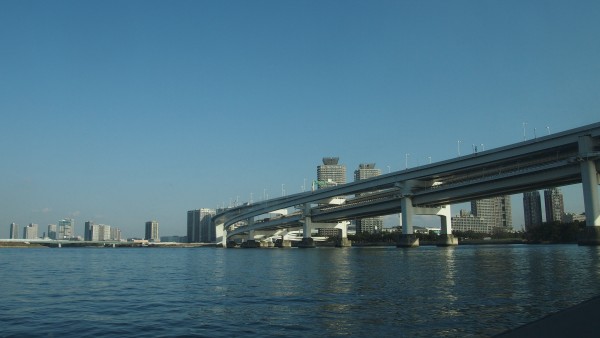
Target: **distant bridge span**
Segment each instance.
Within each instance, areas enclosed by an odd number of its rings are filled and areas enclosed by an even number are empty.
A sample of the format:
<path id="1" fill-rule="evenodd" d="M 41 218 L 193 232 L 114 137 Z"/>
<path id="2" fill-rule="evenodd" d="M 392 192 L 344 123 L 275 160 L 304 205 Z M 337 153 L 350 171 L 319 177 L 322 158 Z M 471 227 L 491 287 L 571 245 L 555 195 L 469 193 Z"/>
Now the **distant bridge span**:
<path id="1" fill-rule="evenodd" d="M 600 180 L 600 122 L 586 126 L 468 155 L 332 187 L 272 199 L 227 209 L 213 217 L 219 241 L 224 244 L 229 233 L 239 233 L 252 230 L 281 228 L 286 226 L 285 217 L 272 222 L 253 223 L 253 218 L 279 209 L 301 206 L 302 214 L 289 217 L 289 223 L 298 226 L 298 222 L 304 222 L 305 236 L 310 236 L 310 223 L 315 222 L 335 222 L 360 218 L 392 214 L 402 212 L 404 236 L 412 235 L 412 216 L 415 211 L 430 214 L 443 209 L 447 205 L 490 197 L 578 183 L 582 183 L 587 224 L 586 232 L 588 239 L 583 244 L 600 244 L 600 201 L 597 188 Z M 451 235 L 449 206 L 441 216 L 447 218 L 442 225 L 442 234 Z M 342 205 L 328 205 L 321 202 L 340 196 L 347 200 Z M 234 231 L 230 227 L 238 222 L 250 220 L 249 224 Z M 371 194 L 354 197 L 362 192 Z"/>

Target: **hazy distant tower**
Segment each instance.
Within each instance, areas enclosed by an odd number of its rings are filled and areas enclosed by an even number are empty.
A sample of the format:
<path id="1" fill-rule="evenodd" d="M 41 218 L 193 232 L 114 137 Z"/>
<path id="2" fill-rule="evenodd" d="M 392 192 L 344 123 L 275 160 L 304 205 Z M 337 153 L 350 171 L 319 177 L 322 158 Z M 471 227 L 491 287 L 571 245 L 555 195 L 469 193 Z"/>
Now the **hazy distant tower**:
<path id="1" fill-rule="evenodd" d="M 58 232 L 57 239 L 69 239 L 75 237 L 74 226 L 75 228 L 75 220 L 73 219 L 62 219 L 64 220 L 59 220 L 58 225 Z"/>
<path id="2" fill-rule="evenodd" d="M 86 221 L 84 224 L 84 240 L 87 241 L 92 241 L 93 227 L 94 223 L 91 221 Z"/>
<path id="3" fill-rule="evenodd" d="M 533 228 L 542 225 L 542 220 L 541 201 L 539 191 L 535 191 L 527 192 L 523 193 L 523 204 L 524 212 L 525 230 L 528 231 L 532 230 Z"/>
<path id="4" fill-rule="evenodd" d="M 23 239 L 37 239 L 39 238 L 38 231 L 38 225 L 32 223 L 27 226 L 23 228 Z"/>
<path id="5" fill-rule="evenodd" d="M 323 165 L 317 166 L 317 179 L 319 183 L 318 188 L 328 187 L 346 183 L 346 169 L 345 165 L 338 164 L 340 158 L 336 157 L 325 157 L 322 159 Z"/>
<path id="6" fill-rule="evenodd" d="M 377 217 L 373 217 L 360 219 L 356 220 L 356 233 L 372 233 L 381 232 L 383 228 L 383 217 L 379 216 Z M 374 177 L 381 175 L 381 170 L 375 168 L 375 163 L 371 163 L 367 164 L 360 164 L 358 169 L 354 171 L 354 180 L 357 181 L 366 179 Z M 360 194 L 356 196 L 360 196 Z"/>
<path id="7" fill-rule="evenodd" d="M 159 225 L 158 221 L 149 221 L 145 223 L 145 238 L 143 239 L 151 241 L 158 242 L 160 241 L 159 232 Z M 110 233 L 110 230 L 107 231 Z"/>
<path id="8" fill-rule="evenodd" d="M 18 225 L 15 223 L 11 223 L 10 228 L 10 239 L 17 239 L 19 238 L 18 231 Z"/>
<path id="9" fill-rule="evenodd" d="M 565 213 L 564 208 L 563 196 L 558 188 L 553 188 L 551 189 L 546 189 L 544 192 L 545 209 L 546 217 L 546 222 L 562 222 Z"/>
<path id="10" fill-rule="evenodd" d="M 48 236 L 51 240 L 52 239 L 56 240 L 58 235 L 58 228 L 56 224 L 49 224 L 48 227 Z"/>

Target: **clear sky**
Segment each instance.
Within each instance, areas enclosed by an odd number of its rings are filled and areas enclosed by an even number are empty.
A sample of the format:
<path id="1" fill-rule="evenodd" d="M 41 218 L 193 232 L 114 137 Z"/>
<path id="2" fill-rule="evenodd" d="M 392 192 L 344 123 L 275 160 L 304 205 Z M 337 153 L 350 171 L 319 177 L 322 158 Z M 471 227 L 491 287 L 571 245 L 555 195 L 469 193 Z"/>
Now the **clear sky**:
<path id="1" fill-rule="evenodd" d="M 186 210 L 227 205 L 234 200 L 244 201 L 281 196 L 282 184 L 286 194 L 296 193 L 316 177 L 316 168 L 323 156 L 338 156 L 347 167 L 349 181 L 359 163 L 374 163 L 385 172 L 422 164 L 457 157 L 459 139 L 462 153 L 470 153 L 473 144 L 489 149 L 523 140 L 523 121 L 527 138 L 560 131 L 600 121 L 600 1 L 576 1 L 347 1 L 46 1 L 0 0 L 0 238 L 8 236 L 10 222 L 40 224 L 40 233 L 66 216 L 76 218 L 77 234 L 83 235 L 83 223 L 88 220 L 121 228 L 124 236 L 142 236 L 146 220 L 159 220 L 161 235 L 185 235 Z M 566 211 L 583 212 L 582 192 L 579 186 L 564 187 Z M 514 226 L 523 224 L 521 194 L 513 196 Z"/>

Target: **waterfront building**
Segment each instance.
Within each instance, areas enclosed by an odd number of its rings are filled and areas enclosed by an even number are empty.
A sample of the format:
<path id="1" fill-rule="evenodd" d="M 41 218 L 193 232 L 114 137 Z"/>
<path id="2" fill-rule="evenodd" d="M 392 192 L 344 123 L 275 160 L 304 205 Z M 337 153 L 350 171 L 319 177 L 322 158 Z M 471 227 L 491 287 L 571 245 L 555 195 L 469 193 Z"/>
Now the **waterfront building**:
<path id="1" fill-rule="evenodd" d="M 585 223 L 586 221 L 585 213 L 580 214 L 572 213 L 565 213 L 564 218 L 564 222 L 569 223 L 578 222 Z"/>
<path id="2" fill-rule="evenodd" d="M 491 233 L 493 230 L 493 226 L 482 217 L 476 216 L 467 210 L 462 209 L 458 215 L 451 218 L 451 223 L 453 231 L 463 231 L 461 232 L 472 231 L 482 233 Z"/>
<path id="3" fill-rule="evenodd" d="M 106 225 L 102 224 L 98 226 L 98 240 L 101 241 L 107 241 L 112 240 L 111 235 L 111 227 L 110 225 Z"/>
<path id="4" fill-rule="evenodd" d="M 18 230 L 18 226 L 17 224 L 13 222 L 10 226 L 10 231 L 9 238 L 12 239 L 18 239 L 19 237 Z"/>
<path id="5" fill-rule="evenodd" d="M 56 240 L 58 235 L 58 228 L 56 224 L 49 224 L 48 227 L 48 238 Z"/>
<path id="6" fill-rule="evenodd" d="M 342 229 L 336 228 L 318 228 L 317 231 L 317 236 L 320 237 L 328 237 L 341 238 L 342 234 Z"/>
<path id="7" fill-rule="evenodd" d="M 111 227 L 110 230 L 110 239 L 116 241 L 121 241 L 121 231 L 119 228 L 115 227 Z"/>
<path id="8" fill-rule="evenodd" d="M 544 198 L 545 206 L 546 222 L 563 222 L 565 213 L 564 210 L 564 203 L 562 194 L 558 188 L 553 188 L 544 190 Z"/>
<path id="9" fill-rule="evenodd" d="M 356 220 L 356 233 L 378 233 L 382 231 L 383 227 L 383 216 L 374 217 L 359 219 Z M 379 176 L 381 175 L 381 170 L 376 168 L 375 167 L 375 163 L 370 163 L 366 164 L 359 164 L 359 168 L 354 171 L 354 180 L 357 181 Z M 367 192 L 362 194 L 358 194 L 357 196 L 368 194 Z"/>
<path id="10" fill-rule="evenodd" d="M 100 237 L 100 225 L 97 225 L 90 222 L 90 227 L 89 232 L 90 230 L 89 237 L 90 235 L 89 240 L 92 241 L 98 241 Z"/>
<path id="11" fill-rule="evenodd" d="M 145 235 L 144 239 L 147 240 L 156 242 L 160 242 L 159 231 L 159 225 L 158 221 L 149 221 L 145 223 Z"/>
<path id="12" fill-rule="evenodd" d="M 204 208 L 187 211 L 187 239 L 189 243 L 198 243 L 202 242 L 207 243 L 216 241 L 216 231 L 215 227 L 212 223 L 212 218 L 216 213 L 215 209 Z"/>
<path id="13" fill-rule="evenodd" d="M 483 218 L 490 225 L 498 229 L 502 229 L 508 231 L 512 231 L 513 227 L 512 222 L 512 214 L 510 196 L 506 195 L 472 201 L 471 204 L 471 211 L 474 216 Z"/>
<path id="14" fill-rule="evenodd" d="M 84 240 L 87 241 L 92 241 L 92 227 L 94 223 L 91 221 L 86 221 L 84 224 Z"/>
<path id="15" fill-rule="evenodd" d="M 324 157 L 322 160 L 323 164 L 317 167 L 317 181 L 318 188 L 322 188 L 334 186 L 346 183 L 346 169 L 345 165 L 339 165 L 339 157 Z"/>
<path id="16" fill-rule="evenodd" d="M 27 226 L 23 228 L 23 239 L 37 239 L 39 238 L 38 231 L 38 225 L 32 223 Z"/>
<path id="17" fill-rule="evenodd" d="M 525 230 L 529 231 L 538 226 L 542 225 L 542 216 L 541 201 L 539 191 L 538 190 L 523 193 L 523 202 L 524 216 Z"/>
<path id="18" fill-rule="evenodd" d="M 58 221 L 58 232 L 57 239 L 69 239 L 75 237 L 74 226 L 75 228 L 75 220 L 73 219 L 63 219 Z"/>
<path id="19" fill-rule="evenodd" d="M 176 236 L 161 236 L 161 242 L 166 242 L 183 243 L 187 243 L 187 236 L 178 236 L 174 235 Z"/>

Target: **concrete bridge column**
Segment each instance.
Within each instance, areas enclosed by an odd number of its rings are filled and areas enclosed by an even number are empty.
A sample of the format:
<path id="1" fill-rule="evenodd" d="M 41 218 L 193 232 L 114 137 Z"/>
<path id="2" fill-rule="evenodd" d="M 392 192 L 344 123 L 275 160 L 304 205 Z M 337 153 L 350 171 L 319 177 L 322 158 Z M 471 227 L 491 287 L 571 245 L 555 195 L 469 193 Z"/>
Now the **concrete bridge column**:
<path id="1" fill-rule="evenodd" d="M 336 247 L 349 247 L 351 246 L 351 242 L 347 237 L 347 229 L 349 222 L 347 221 L 343 221 L 338 223 L 335 227 L 337 229 L 341 229 L 341 237 L 336 240 Z"/>
<path id="2" fill-rule="evenodd" d="M 228 247 L 227 244 L 227 231 L 225 230 L 224 223 L 217 223 L 219 224 L 214 224 L 215 228 L 216 240 L 217 246 L 225 248 Z"/>
<path id="3" fill-rule="evenodd" d="M 314 248 L 315 246 L 314 241 L 311 236 L 312 229 L 312 225 L 311 212 L 310 203 L 306 203 L 303 207 L 303 215 L 304 219 L 303 230 L 303 237 L 301 241 L 298 246 L 300 248 Z"/>
<path id="4" fill-rule="evenodd" d="M 579 245 L 600 245 L 600 199 L 598 191 L 599 180 L 598 175 L 598 169 L 595 161 L 597 156 L 593 156 L 594 150 L 594 139 L 590 136 L 584 136 L 579 138 L 579 149 L 580 157 L 584 160 L 580 163 L 582 179 L 582 183 L 586 220 L 586 226 L 583 233 L 579 239 Z"/>
<path id="5" fill-rule="evenodd" d="M 255 241 L 255 231 L 253 230 L 249 230 L 247 234 L 246 239 L 242 244 L 241 247 L 244 248 L 255 248 L 260 247 L 260 242 Z M 248 219 L 248 225 L 250 225 L 254 224 L 253 217 L 252 219 Z"/>
<path id="6" fill-rule="evenodd" d="M 441 221 L 441 232 L 440 237 L 438 241 L 437 246 L 451 246 L 458 245 L 458 239 L 453 236 L 451 226 L 451 209 L 450 205 L 446 205 L 439 209 L 441 210 L 437 213 Z"/>
<path id="7" fill-rule="evenodd" d="M 403 229 L 399 240 L 396 247 L 410 248 L 411 247 L 419 247 L 419 239 L 414 235 L 413 228 L 412 220 L 414 212 L 414 208 L 412 204 L 412 198 L 409 196 L 405 196 L 401 199 L 402 219 L 402 225 Z"/>

